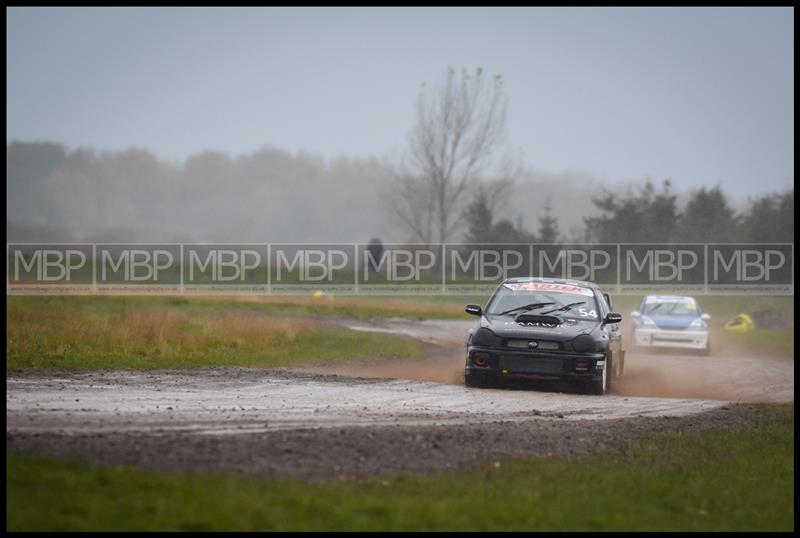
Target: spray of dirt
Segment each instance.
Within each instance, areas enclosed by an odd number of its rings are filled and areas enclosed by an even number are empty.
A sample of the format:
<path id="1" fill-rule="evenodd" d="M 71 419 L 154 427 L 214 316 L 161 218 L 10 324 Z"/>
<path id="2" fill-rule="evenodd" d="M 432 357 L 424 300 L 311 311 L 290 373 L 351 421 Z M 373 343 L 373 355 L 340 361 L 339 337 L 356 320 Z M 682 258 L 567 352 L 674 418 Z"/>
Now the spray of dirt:
<path id="1" fill-rule="evenodd" d="M 625 373 L 615 390 L 618 394 L 637 396 L 713 399 L 746 402 L 760 402 L 793 401 L 794 390 L 793 381 L 794 363 L 793 354 L 768 352 L 756 353 L 739 345 L 736 337 L 720 328 L 714 328 L 710 334 L 711 352 L 709 356 L 700 355 L 695 352 L 670 349 L 629 352 L 626 359 Z M 626 342 L 626 348 L 631 349 L 630 344 Z"/>
<path id="2" fill-rule="evenodd" d="M 724 400 L 750 403 L 794 401 L 794 360 L 790 357 L 760 357 L 728 343 L 725 332 L 720 331 L 711 335 L 713 344 L 711 356 L 703 356 L 690 351 L 661 350 L 653 352 L 627 352 L 623 378 L 616 383 L 612 392 L 627 396 Z M 423 343 L 423 357 L 412 359 L 402 358 L 354 361 L 339 364 L 297 369 L 307 372 L 357 377 L 427 381 L 449 384 L 463 384 L 464 352 L 463 343 L 456 343 L 463 337 L 460 333 L 452 338 L 452 343 Z M 542 382 L 535 388 L 540 391 Z M 563 390 L 561 385 L 554 390 Z"/>
<path id="3" fill-rule="evenodd" d="M 614 391 L 621 395 L 722 400 L 745 402 L 776 402 L 793 400 L 793 363 L 788 361 L 777 361 L 766 359 L 752 359 L 692 357 L 645 355 L 634 355 L 626 365 L 625 375 Z"/>

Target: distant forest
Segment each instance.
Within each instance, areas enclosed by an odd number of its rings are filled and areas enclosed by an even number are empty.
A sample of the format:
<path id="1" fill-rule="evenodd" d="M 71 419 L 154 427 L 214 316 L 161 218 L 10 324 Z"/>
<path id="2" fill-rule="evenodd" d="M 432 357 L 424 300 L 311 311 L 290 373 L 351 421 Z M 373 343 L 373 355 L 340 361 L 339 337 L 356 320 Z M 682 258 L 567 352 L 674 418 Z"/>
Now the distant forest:
<path id="1" fill-rule="evenodd" d="M 794 191 L 760 196 L 752 201 L 743 212 L 734 211 L 721 187 L 701 188 L 690 193 L 683 205 L 677 202 L 677 196 L 670 191 L 670 183 L 666 180 L 658 191 L 649 180 L 641 186 L 622 193 L 607 190 L 591 199 L 599 214 L 584 217 L 584 231 L 582 236 L 567 236 L 560 232 L 558 214 L 547 204 L 541 213 L 536 231 L 529 231 L 507 219 L 496 220 L 484 194 L 480 193 L 467 209 L 468 241 L 477 243 L 512 242 L 556 243 L 561 242 L 613 243 L 639 243 L 654 242 L 677 243 L 748 243 L 793 243 Z"/>
<path id="2" fill-rule="evenodd" d="M 362 242 L 376 236 L 385 242 L 403 242 L 412 238 L 391 215 L 391 182 L 396 180 L 390 163 L 377 159 L 339 159 L 328 163 L 311 154 L 292 154 L 269 148 L 235 158 L 221 152 L 205 151 L 180 162 L 165 161 L 140 148 L 119 152 L 97 152 L 85 149 L 70 150 L 60 144 L 13 142 L 7 145 L 7 242 L 123 241 L 240 242 Z M 587 176 L 546 174 L 528 169 L 511 187 L 504 199 L 492 201 L 487 185 L 476 184 L 461 211 L 459 242 L 793 242 L 794 191 L 764 195 L 736 207 L 726 195 L 723 186 L 674 193 L 668 181 L 608 184 Z"/>

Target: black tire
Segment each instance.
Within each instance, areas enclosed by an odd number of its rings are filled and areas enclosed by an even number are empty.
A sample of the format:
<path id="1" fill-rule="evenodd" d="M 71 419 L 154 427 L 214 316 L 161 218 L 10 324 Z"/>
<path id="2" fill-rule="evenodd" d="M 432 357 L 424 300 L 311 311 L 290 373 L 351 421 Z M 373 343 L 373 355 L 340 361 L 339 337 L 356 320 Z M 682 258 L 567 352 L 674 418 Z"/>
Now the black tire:
<path id="1" fill-rule="evenodd" d="M 610 357 L 604 366 L 602 377 L 598 380 L 593 379 L 588 381 L 586 387 L 586 391 L 588 394 L 599 395 L 604 395 L 610 392 L 612 375 L 608 375 L 611 365 Z"/>
<path id="2" fill-rule="evenodd" d="M 472 388 L 484 388 L 488 386 L 488 384 L 485 376 L 473 374 L 465 373 L 465 386 Z"/>
<path id="3" fill-rule="evenodd" d="M 619 351 L 620 356 L 620 360 L 617 360 L 617 354 L 609 352 L 605 364 L 608 368 L 608 375 L 606 392 L 610 392 L 622 375 L 621 370 L 622 367 L 621 362 L 624 358 L 621 351 Z"/>

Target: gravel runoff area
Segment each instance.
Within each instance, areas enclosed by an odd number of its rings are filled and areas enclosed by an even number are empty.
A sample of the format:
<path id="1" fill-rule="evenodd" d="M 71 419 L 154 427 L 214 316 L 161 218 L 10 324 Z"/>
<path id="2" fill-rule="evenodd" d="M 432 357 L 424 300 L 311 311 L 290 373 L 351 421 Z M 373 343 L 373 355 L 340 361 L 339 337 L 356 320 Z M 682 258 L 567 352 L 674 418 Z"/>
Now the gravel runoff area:
<path id="1" fill-rule="evenodd" d="M 264 477 L 298 477 L 306 479 L 439 472 L 470 464 L 490 462 L 498 458 L 548 455 L 574 457 L 604 449 L 623 450 L 639 437 L 666 432 L 694 432 L 710 428 L 747 426 L 758 417 L 752 406 L 719 401 L 629 397 L 618 395 L 596 396 L 520 390 L 468 389 L 462 386 L 416 381 L 342 378 L 338 376 L 238 369 L 218 369 L 197 371 L 121 372 L 7 374 L 7 450 L 38 455 L 78 459 L 101 465 L 129 464 L 152 470 L 174 472 L 222 472 Z"/>
<path id="2" fill-rule="evenodd" d="M 794 402 L 793 361 L 766 357 L 732 356 L 710 357 L 628 354 L 623 381 L 607 396 L 587 396 L 549 385 L 529 390 L 469 389 L 463 386 L 463 344 L 470 322 L 387 320 L 368 322 L 334 321 L 348 328 L 403 334 L 424 343 L 423 358 L 361 361 L 283 371 L 232 368 L 193 370 L 62 372 L 7 372 L 7 447 L 8 451 L 78 459 L 102 465 L 130 464 L 153 470 L 173 472 L 221 472 L 260 476 L 314 479 L 411 472 L 428 473 L 509 457 L 552 455 L 574 457 L 604 449 L 621 450 L 640 437 L 661 433 L 747 426 L 758 420 L 752 402 Z"/>

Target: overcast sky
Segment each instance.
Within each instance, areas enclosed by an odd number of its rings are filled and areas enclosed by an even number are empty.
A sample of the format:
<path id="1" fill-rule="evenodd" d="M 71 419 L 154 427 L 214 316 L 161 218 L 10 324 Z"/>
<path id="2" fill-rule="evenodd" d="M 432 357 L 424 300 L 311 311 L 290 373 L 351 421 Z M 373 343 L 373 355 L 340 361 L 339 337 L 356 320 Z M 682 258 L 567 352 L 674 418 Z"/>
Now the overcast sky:
<path id="1" fill-rule="evenodd" d="M 737 196 L 786 188 L 793 184 L 794 134 L 793 8 L 665 9 L 424 8 L 186 9 L 12 9 L 7 10 L 7 140 L 47 140 L 114 151 L 132 146 L 149 148 L 161 157 L 178 160 L 207 147 L 239 154 L 267 146 L 317 153 L 325 157 L 399 157 L 404 153 L 420 83 L 436 81 L 448 66 L 484 69 L 504 77 L 509 100 L 508 121 L 510 141 L 522 151 L 527 165 L 547 172 L 582 171 L 610 181 L 669 177 L 680 187 L 720 184 Z"/>

